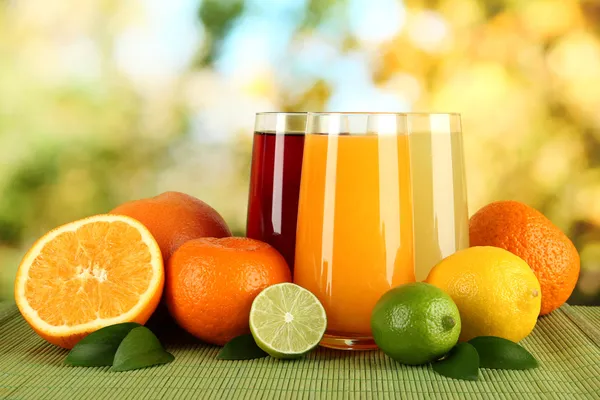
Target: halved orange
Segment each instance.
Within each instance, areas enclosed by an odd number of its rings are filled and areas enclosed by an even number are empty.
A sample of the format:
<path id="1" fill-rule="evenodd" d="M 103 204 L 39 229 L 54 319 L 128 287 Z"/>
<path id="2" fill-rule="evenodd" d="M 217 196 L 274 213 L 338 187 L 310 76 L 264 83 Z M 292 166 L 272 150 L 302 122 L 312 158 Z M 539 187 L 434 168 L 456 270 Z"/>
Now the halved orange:
<path id="1" fill-rule="evenodd" d="M 122 322 L 137 322 L 143 324 L 147 321 L 158 305 L 164 284 L 163 260 L 157 243 L 149 231 L 139 222 L 129 217 L 117 215 L 97 215 L 61 226 L 51 231 L 38 240 L 24 257 L 19 267 L 15 283 L 15 297 L 18 308 L 25 319 L 38 334 L 51 343 L 66 348 L 71 348 L 86 335 L 103 327 Z"/>

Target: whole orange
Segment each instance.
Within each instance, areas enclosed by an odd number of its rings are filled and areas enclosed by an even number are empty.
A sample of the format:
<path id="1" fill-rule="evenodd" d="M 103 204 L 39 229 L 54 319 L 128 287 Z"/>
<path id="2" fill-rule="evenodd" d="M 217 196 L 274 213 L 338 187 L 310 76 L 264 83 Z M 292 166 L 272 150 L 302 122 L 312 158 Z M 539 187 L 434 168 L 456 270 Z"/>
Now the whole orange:
<path id="1" fill-rule="evenodd" d="M 515 201 L 498 201 L 485 206 L 470 218 L 470 246 L 493 246 L 505 249 L 522 258 L 531 267 L 539 281 L 542 293 L 540 315 L 545 315 L 560 307 L 568 299 L 576 285 L 580 270 L 580 257 L 574 245 L 565 234 L 540 212 L 525 204 Z"/>
<path id="2" fill-rule="evenodd" d="M 131 201 L 123 204 L 114 209 L 109 213 L 129 216 L 141 222 L 152 234 L 158 243 L 166 265 L 166 263 L 176 249 L 189 240 L 204 237 L 226 237 L 232 235 L 226 223 L 216 210 L 204 202 L 192 196 L 178 192 L 165 192 L 155 197 Z"/>
<path id="3" fill-rule="evenodd" d="M 218 345 L 223 345 L 235 337 L 249 332 L 249 313 L 254 298 L 266 287 L 279 283 L 292 281 L 290 271 L 283 257 L 271 245 L 249 238 L 229 237 L 227 238 L 203 238 L 190 241 L 181 246 L 172 256 L 166 269 L 165 297 L 170 314 L 181 327 L 193 335 L 206 342 Z"/>

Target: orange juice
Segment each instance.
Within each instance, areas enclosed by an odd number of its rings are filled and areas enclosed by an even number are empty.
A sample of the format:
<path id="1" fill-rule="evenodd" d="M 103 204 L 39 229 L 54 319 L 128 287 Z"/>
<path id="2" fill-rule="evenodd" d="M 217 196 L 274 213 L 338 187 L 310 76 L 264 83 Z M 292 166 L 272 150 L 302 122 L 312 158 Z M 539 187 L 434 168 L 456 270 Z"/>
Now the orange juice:
<path id="1" fill-rule="evenodd" d="M 382 295 L 391 288 L 403 283 L 415 281 L 413 257 L 413 236 L 410 162 L 407 136 L 394 134 L 382 135 L 373 134 L 349 135 L 306 134 L 299 204 L 296 255 L 295 282 L 314 293 L 325 307 L 328 319 L 328 329 L 323 345 L 327 345 L 327 337 L 347 338 L 371 336 L 370 320 L 373 307 Z"/>

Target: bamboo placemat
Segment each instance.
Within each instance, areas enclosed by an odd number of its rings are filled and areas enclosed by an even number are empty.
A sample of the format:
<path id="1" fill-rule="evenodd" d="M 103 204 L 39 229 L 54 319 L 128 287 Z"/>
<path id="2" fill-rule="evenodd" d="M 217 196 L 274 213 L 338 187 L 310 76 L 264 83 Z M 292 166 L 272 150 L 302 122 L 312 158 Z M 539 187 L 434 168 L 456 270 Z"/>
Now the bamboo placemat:
<path id="1" fill-rule="evenodd" d="M 425 398 L 446 399 L 600 399 L 600 345 L 596 342 L 600 336 L 600 307 L 565 306 L 539 321 L 533 333 L 520 343 L 536 356 L 541 365 L 538 369 L 525 371 L 503 371 L 482 369 L 478 382 L 452 380 L 433 373 L 430 367 L 409 367 L 395 363 L 380 352 L 345 352 L 319 349 L 300 361 L 280 361 L 269 358 L 247 361 L 222 361 L 215 358 L 219 348 L 200 343 L 185 335 L 165 339 L 167 349 L 175 355 L 175 361 L 165 366 L 121 373 L 109 372 L 107 368 L 77 368 L 63 365 L 67 352 L 45 342 L 30 329 L 12 303 L 0 303 L 0 398 L 5 399 L 210 399 L 385 399 Z"/>

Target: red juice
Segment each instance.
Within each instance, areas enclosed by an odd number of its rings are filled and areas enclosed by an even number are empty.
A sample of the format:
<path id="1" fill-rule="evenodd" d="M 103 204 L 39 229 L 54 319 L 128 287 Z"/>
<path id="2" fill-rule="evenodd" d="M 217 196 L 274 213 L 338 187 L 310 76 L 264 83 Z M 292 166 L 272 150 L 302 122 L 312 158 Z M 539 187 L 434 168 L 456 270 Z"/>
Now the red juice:
<path id="1" fill-rule="evenodd" d="M 270 244 L 281 253 L 293 273 L 296 237 L 296 227 L 300 184 L 304 143 L 304 134 L 293 133 L 254 132 L 247 224 L 247 236 Z"/>

